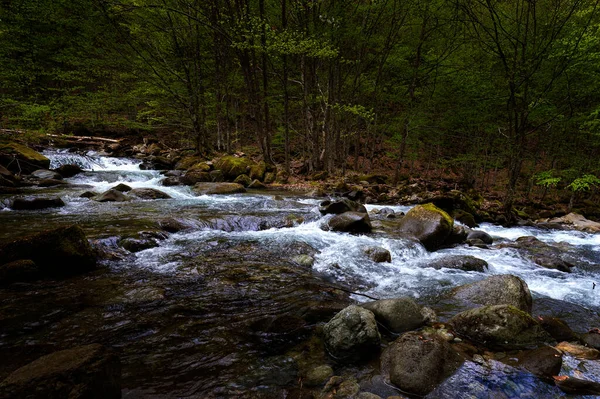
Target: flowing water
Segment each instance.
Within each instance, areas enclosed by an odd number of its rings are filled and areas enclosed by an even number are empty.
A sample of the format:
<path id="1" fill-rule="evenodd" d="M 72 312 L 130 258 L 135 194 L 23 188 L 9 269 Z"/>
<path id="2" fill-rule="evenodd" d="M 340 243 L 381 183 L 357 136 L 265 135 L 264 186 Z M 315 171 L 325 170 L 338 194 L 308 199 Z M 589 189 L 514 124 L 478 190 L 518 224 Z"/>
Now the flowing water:
<path id="1" fill-rule="evenodd" d="M 14 211 L 7 208 L 9 198 L 0 199 L 6 206 L 0 210 L 0 237 L 2 241 L 39 230 L 74 223 L 81 225 L 95 244 L 111 255 L 104 262 L 105 268 L 90 275 L 61 282 L 45 281 L 33 287 L 25 284 L 0 292 L 3 319 L 6 326 L 0 335 L 0 357 L 18 352 L 20 358 L 0 369 L 0 377 L 18 365 L 51 350 L 74 344 L 101 342 L 119 350 L 124 364 L 124 397 L 234 397 L 248 391 L 266 397 L 281 397 L 296 384 L 299 364 L 295 356 L 303 347 L 315 323 L 324 321 L 351 301 L 338 287 L 379 298 L 410 296 L 430 305 L 447 289 L 495 274 L 515 274 L 526 280 L 535 298 L 555 299 L 587 308 L 596 316 L 600 301 L 593 283 L 599 283 L 600 236 L 573 231 L 545 230 L 532 227 L 505 228 L 485 224 L 480 227 L 502 244 L 527 235 L 565 249 L 576 264 L 572 274 L 541 268 L 512 248 L 493 245 L 490 249 L 462 246 L 429 253 L 417 242 L 394 233 L 393 220 L 383 219 L 374 223 L 376 230 L 370 235 L 354 235 L 323 230 L 330 216 L 321 216 L 317 207 L 322 200 L 291 193 L 259 191 L 233 195 L 196 195 L 186 186 L 164 187 L 159 182 L 164 178 L 159 172 L 140 170 L 138 160 L 103 157 L 91 152 L 85 156 L 64 152 L 48 151 L 52 169 L 64 164 L 78 164 L 86 172 L 67 180 L 72 185 L 49 188 L 27 188 L 23 196 L 55 195 L 63 198 L 65 207 L 38 211 Z M 117 245 L 120 238 L 158 229 L 159 220 L 174 218 L 190 228 L 162 239 L 157 247 L 131 254 Z M 85 191 L 102 192 L 121 183 L 137 188 L 154 188 L 171 195 L 171 199 L 99 203 L 79 196 Z M 489 269 L 484 273 L 425 267 L 428 262 L 450 255 L 471 255 L 488 261 Z M 374 263 L 363 251 L 372 245 L 390 250 L 392 263 Z M 299 254 L 315 257 L 312 269 L 297 263 Z M 408 205 L 386 206 L 398 213 L 411 209 Z M 371 214 L 384 206 L 366 205 Z M 364 301 L 366 296 L 354 295 L 353 300 Z"/>

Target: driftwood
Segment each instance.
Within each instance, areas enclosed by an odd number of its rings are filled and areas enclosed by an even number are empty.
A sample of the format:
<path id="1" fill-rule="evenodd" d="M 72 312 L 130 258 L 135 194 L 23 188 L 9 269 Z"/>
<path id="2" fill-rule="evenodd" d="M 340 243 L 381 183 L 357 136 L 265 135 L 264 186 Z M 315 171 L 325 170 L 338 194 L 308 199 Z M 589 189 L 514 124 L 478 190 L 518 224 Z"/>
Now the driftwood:
<path id="1" fill-rule="evenodd" d="M 75 136 L 65 135 L 47 134 L 47 136 L 52 137 L 58 138 L 70 141 L 92 141 L 101 142 L 116 143 L 120 143 L 121 139 L 112 139 L 100 137 L 90 136 Z"/>

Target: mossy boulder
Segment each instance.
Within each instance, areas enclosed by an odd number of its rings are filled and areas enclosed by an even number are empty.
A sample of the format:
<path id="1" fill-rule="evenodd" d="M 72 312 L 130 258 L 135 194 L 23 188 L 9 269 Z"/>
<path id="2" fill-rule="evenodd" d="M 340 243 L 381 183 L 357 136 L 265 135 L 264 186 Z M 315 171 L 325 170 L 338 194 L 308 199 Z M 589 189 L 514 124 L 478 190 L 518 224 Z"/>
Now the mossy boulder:
<path id="1" fill-rule="evenodd" d="M 189 185 L 193 185 L 199 182 L 212 182 L 213 178 L 209 172 L 197 169 L 193 169 L 187 171 L 183 176 L 178 179 L 182 184 Z"/>
<path id="2" fill-rule="evenodd" d="M 424 334 L 420 332 L 407 332 L 386 348 L 381 359 L 381 369 L 385 379 L 405 392 L 414 395 L 423 396 L 431 391 L 446 378 L 456 371 L 462 362 L 460 357 L 445 340 L 436 334 Z"/>
<path id="3" fill-rule="evenodd" d="M 111 351 L 99 344 L 94 344 L 51 353 L 42 357 L 13 372 L 0 385 L 0 397 L 7 398 L 40 398 L 51 399 L 74 398 L 101 399 L 114 399 L 121 398 L 121 367 L 119 358 Z"/>
<path id="4" fill-rule="evenodd" d="M 241 184 L 235 183 L 197 183 L 193 188 L 194 192 L 199 195 L 212 194 L 228 194 L 243 193 L 247 191 Z"/>
<path id="5" fill-rule="evenodd" d="M 182 158 L 175 164 L 175 169 L 178 170 L 187 170 L 200 163 L 201 163 L 201 161 L 200 157 L 196 156 L 186 156 Z"/>
<path id="6" fill-rule="evenodd" d="M 511 275 L 495 275 L 474 283 L 464 285 L 456 288 L 452 294 L 454 298 L 476 306 L 505 305 L 511 305 L 527 313 L 531 313 L 532 307 L 532 297 L 529 289 L 527 285 L 521 278 Z"/>
<path id="7" fill-rule="evenodd" d="M 517 349 L 538 347 L 553 340 L 551 336 L 542 328 L 540 324 L 527 313 L 511 305 L 496 305 L 482 307 L 468 310 L 457 315 L 451 319 L 450 323 L 456 333 L 488 348 Z"/>
<path id="8" fill-rule="evenodd" d="M 250 168 L 256 164 L 249 158 L 245 157 L 228 156 L 224 156 L 215 162 L 215 169 L 221 170 L 226 180 L 232 181 L 242 174 L 247 174 Z"/>
<path id="9" fill-rule="evenodd" d="M 249 177 L 253 180 L 255 179 L 260 181 L 264 181 L 265 175 L 267 171 L 268 167 L 267 164 L 263 161 L 251 166 L 249 170 Z"/>
<path id="10" fill-rule="evenodd" d="M 454 222 L 452 218 L 444 211 L 432 204 L 427 204 L 423 205 L 418 205 L 411 209 L 401 220 L 398 226 L 400 232 L 416 237 L 428 251 L 433 251 L 442 246 L 453 231 Z"/>
<path id="11" fill-rule="evenodd" d="M 4 143 L 0 143 L 0 164 L 12 172 L 19 174 L 28 174 L 39 169 L 49 169 L 50 165 L 50 161 L 47 157 L 32 149 L 21 144 L 13 142 L 6 142 Z"/>
<path id="12" fill-rule="evenodd" d="M 234 180 L 234 183 L 240 184 L 244 186 L 244 187 L 248 187 L 252 182 L 252 180 L 248 175 L 244 174 L 240 175 Z"/>
<path id="13" fill-rule="evenodd" d="M 324 326 L 323 330 L 326 347 L 330 354 L 337 358 L 360 358 L 369 357 L 378 353 L 381 339 L 374 314 L 370 311 L 361 307 L 354 305 L 350 305 L 341 311 Z"/>
<path id="14" fill-rule="evenodd" d="M 31 259 L 44 274 L 52 276 L 60 276 L 80 274 L 96 268 L 96 257 L 81 227 L 74 225 L 46 231 L 9 242 L 0 246 L 0 265 L 22 259 Z"/>

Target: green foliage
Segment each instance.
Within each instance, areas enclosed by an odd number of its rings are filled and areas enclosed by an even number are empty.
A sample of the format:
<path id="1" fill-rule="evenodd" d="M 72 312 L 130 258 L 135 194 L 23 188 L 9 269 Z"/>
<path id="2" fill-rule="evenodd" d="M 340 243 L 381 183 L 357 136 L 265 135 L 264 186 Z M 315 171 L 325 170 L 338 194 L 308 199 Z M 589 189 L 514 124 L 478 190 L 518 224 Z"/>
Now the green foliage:
<path id="1" fill-rule="evenodd" d="M 574 192 L 581 192 L 590 191 L 592 188 L 600 186 L 600 178 L 594 175 L 586 174 L 581 177 L 577 178 L 570 183 L 567 188 Z"/>
<path id="2" fill-rule="evenodd" d="M 545 188 L 556 187 L 561 180 L 561 177 L 555 177 L 555 170 L 550 170 L 544 171 L 535 174 L 532 178 L 537 186 L 540 186 Z"/>

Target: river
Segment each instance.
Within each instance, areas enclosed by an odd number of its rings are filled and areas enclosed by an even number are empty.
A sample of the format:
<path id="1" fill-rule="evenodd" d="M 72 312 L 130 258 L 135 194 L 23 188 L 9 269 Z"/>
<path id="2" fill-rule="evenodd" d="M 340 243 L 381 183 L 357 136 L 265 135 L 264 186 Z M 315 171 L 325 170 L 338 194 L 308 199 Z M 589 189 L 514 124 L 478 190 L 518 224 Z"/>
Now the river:
<path id="1" fill-rule="evenodd" d="M 599 283 L 600 234 L 526 227 L 505 228 L 485 223 L 478 228 L 492 235 L 496 242 L 489 250 L 464 245 L 429 253 L 416 241 L 386 232 L 383 218 L 370 235 L 354 235 L 323 230 L 330 216 L 322 216 L 317 209 L 322 199 L 288 192 L 258 191 L 232 195 L 196 195 L 186 186 L 163 187 L 160 183 L 164 177 L 158 171 L 140 170 L 138 160 L 104 157 L 92 152 L 82 155 L 52 150 L 45 153 L 51 160 L 51 169 L 64 164 L 78 164 L 85 172 L 66 180 L 71 185 L 48 188 L 27 188 L 27 195 L 58 195 L 65 201 L 65 207 L 38 211 L 12 211 L 6 206 L 0 210 L 0 240 L 67 224 L 80 224 L 95 244 L 113 255 L 103 260 L 104 269 L 83 277 L 16 288 L 20 298 L 14 298 L 14 291 L 0 290 L 5 327 L 0 336 L 0 356 L 17 353 L 22 358 L 0 368 L 0 376 L 39 353 L 73 344 L 100 342 L 119 349 L 124 365 L 124 397 L 225 397 L 247 392 L 266 397 L 281 397 L 293 385 L 300 366 L 294 356 L 310 338 L 313 324 L 350 303 L 344 292 L 327 287 L 341 286 L 355 292 L 350 299 L 364 302 L 368 297 L 387 298 L 410 296 L 425 304 L 432 304 L 445 290 L 495 274 L 514 274 L 526 281 L 535 298 L 549 298 L 578 305 L 597 317 L 600 301 L 593 284 Z M 545 243 L 566 245 L 577 265 L 571 274 L 539 267 L 514 248 L 498 245 L 523 236 L 534 236 Z M 172 217 L 190 228 L 161 238 L 158 246 L 130 254 L 117 245 L 119 238 L 157 230 L 159 221 Z M 85 191 L 103 192 L 121 182 L 133 188 L 156 188 L 173 198 L 100 203 L 79 196 Z M 450 255 L 471 255 L 489 262 L 485 273 L 423 267 L 429 262 Z M 370 246 L 383 247 L 391 252 L 392 263 L 374 263 L 362 250 Z M 406 205 L 365 205 L 371 214 L 384 207 L 399 213 L 411 209 Z M 311 269 L 297 264 L 298 255 L 311 255 L 315 260 Z"/>

